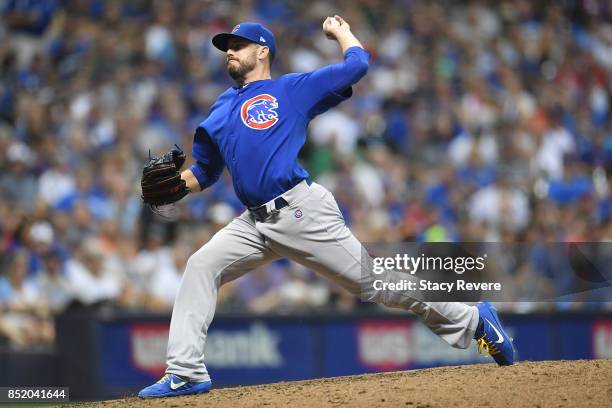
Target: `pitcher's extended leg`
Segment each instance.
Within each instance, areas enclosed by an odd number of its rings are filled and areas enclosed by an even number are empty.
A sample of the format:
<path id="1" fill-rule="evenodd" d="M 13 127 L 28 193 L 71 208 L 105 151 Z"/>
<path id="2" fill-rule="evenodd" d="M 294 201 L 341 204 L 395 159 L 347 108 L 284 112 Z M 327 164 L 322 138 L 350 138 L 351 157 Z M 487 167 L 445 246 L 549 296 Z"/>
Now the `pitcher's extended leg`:
<path id="1" fill-rule="evenodd" d="M 356 296 L 363 296 L 362 289 L 367 288 L 372 275 L 364 271 L 371 260 L 363 250 L 363 247 L 346 226 L 332 194 L 320 185 L 315 183 L 308 187 L 299 187 L 291 192 L 295 197 L 287 197 L 290 204 L 289 208 L 281 210 L 276 220 L 256 224 L 257 229 L 270 240 L 269 245 L 276 252 L 309 267 L 344 287 Z M 426 325 L 453 347 L 467 348 L 473 339 L 479 320 L 477 307 L 455 302 L 426 302 L 418 299 L 410 293 L 371 290 L 367 295 L 370 300 L 391 307 L 409 310 L 417 314 Z M 294 214 L 299 209 L 299 218 Z"/>
<path id="2" fill-rule="evenodd" d="M 239 277 L 245 273 L 279 257 L 266 246 L 263 237 L 256 229 L 248 214 L 244 213 L 214 235 L 212 239 L 189 258 L 175 302 L 172 315 L 167 352 L 167 372 L 194 381 L 205 381 L 210 379 L 204 363 L 204 349 L 207 332 L 215 312 L 218 289 L 221 285 Z"/>

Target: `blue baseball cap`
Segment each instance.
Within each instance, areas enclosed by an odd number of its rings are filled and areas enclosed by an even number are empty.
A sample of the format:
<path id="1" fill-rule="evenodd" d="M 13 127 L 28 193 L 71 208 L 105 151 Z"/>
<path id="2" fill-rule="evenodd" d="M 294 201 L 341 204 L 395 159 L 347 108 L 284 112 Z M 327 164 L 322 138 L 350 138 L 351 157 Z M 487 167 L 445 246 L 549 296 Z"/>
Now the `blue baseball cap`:
<path id="1" fill-rule="evenodd" d="M 230 38 L 236 37 L 245 39 L 263 46 L 268 46 L 273 58 L 276 53 L 276 48 L 274 36 L 271 31 L 259 23 L 249 22 L 244 22 L 235 26 L 230 33 L 222 33 L 215 35 L 212 39 L 213 45 L 220 50 L 226 52 L 228 48 L 228 42 Z"/>

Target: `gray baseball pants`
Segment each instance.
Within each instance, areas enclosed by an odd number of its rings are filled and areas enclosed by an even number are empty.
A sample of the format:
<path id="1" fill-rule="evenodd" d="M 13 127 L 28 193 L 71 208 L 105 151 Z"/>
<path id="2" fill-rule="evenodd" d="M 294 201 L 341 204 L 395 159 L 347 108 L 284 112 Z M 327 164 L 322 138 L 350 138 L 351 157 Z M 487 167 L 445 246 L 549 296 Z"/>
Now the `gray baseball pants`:
<path id="1" fill-rule="evenodd" d="M 261 222 L 256 221 L 251 213 L 247 210 L 214 235 L 211 240 L 189 258 L 175 302 L 171 321 L 167 354 L 167 372 L 195 381 L 204 381 L 210 379 L 204 363 L 204 351 L 207 332 L 214 316 L 218 290 L 220 286 L 241 276 L 247 272 L 281 257 L 293 260 L 317 272 L 365 300 L 381 303 L 386 306 L 408 310 L 420 317 L 421 321 L 453 347 L 468 348 L 477 326 L 479 317 L 476 307 L 454 302 L 424 302 L 411 295 L 388 292 L 362 290 L 370 286 L 369 259 L 362 246 L 346 226 L 332 194 L 319 184 L 302 182 L 281 196 L 290 204 Z"/>

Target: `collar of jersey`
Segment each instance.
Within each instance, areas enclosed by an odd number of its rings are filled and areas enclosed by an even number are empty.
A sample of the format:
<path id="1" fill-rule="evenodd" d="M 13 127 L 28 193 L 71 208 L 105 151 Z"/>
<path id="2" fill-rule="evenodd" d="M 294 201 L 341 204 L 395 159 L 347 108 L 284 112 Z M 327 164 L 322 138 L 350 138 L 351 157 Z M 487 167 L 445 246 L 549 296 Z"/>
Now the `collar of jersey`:
<path id="1" fill-rule="evenodd" d="M 268 79 L 263 79 L 250 82 L 242 86 L 232 86 L 233 89 L 239 92 L 243 92 L 249 89 L 257 88 L 264 84 L 265 82 L 273 80 L 270 78 Z"/>

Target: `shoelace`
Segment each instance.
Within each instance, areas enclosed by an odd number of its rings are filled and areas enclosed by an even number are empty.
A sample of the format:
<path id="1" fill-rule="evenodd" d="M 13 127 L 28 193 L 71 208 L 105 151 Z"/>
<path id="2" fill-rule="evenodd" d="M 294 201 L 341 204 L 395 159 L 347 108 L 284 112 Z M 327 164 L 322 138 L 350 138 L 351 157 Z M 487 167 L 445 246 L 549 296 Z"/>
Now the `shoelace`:
<path id="1" fill-rule="evenodd" d="M 159 384 L 165 381 L 169 376 L 170 375 L 166 374 L 156 383 Z"/>
<path id="2" fill-rule="evenodd" d="M 495 346 L 496 345 L 488 340 L 487 340 L 485 336 L 480 337 L 482 338 L 477 339 L 478 348 L 478 352 L 481 354 L 497 355 L 496 354 L 500 353 L 500 350 Z"/>

